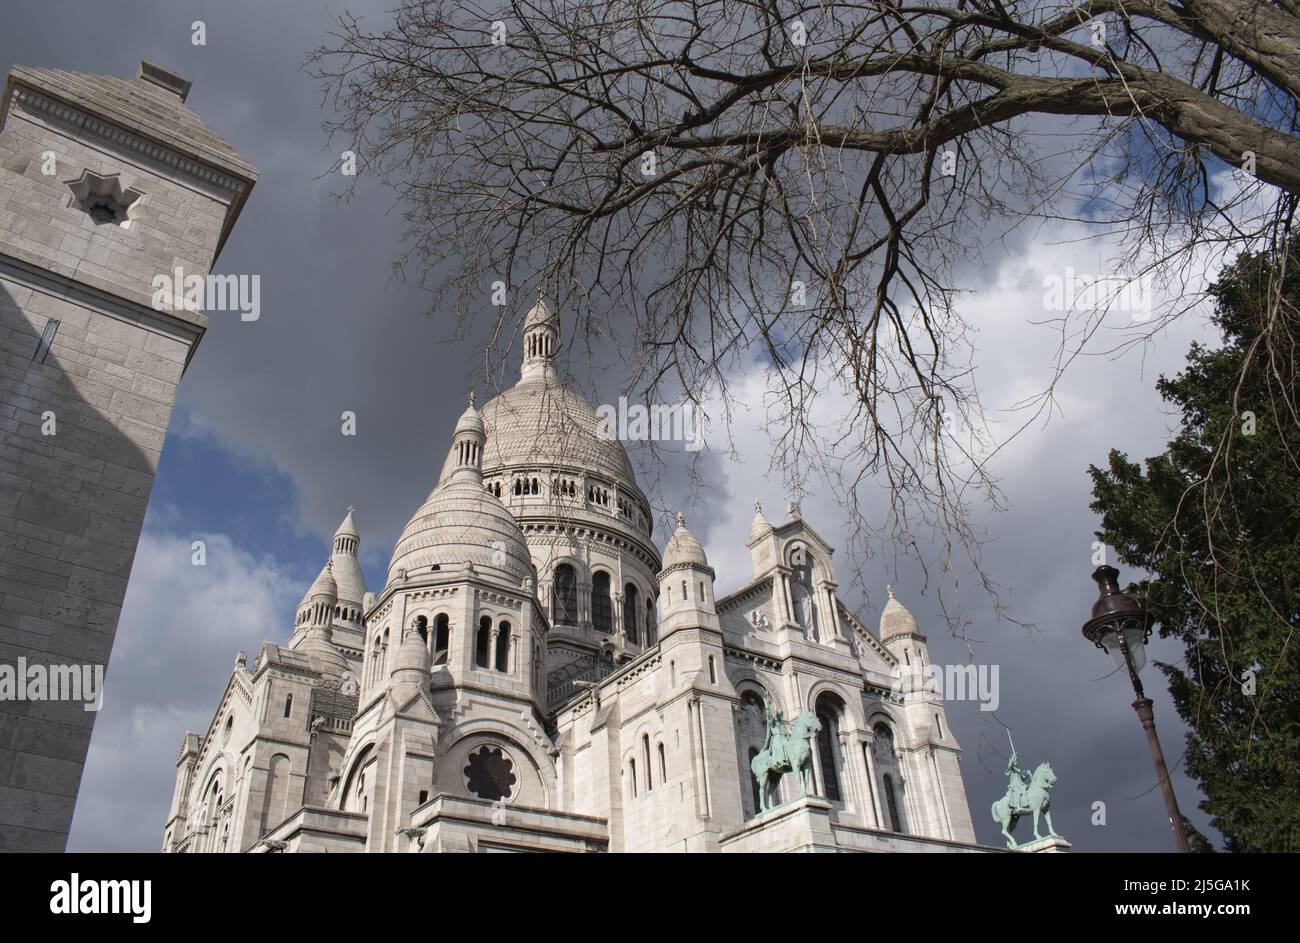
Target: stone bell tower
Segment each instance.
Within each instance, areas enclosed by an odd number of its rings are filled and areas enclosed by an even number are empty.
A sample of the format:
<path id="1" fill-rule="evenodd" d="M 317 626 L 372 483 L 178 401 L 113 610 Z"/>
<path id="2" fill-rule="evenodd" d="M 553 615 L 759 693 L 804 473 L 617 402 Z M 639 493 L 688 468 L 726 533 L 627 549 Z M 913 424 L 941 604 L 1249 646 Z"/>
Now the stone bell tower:
<path id="1" fill-rule="evenodd" d="M 143 61 L 134 79 L 16 66 L 6 79 L 0 106 L 0 472 L 0 851 L 60 851 L 64 849 L 95 715 L 77 692 L 66 686 L 61 699 L 3 697 L 5 672 L 92 678 L 106 666 L 177 388 L 208 322 L 197 310 L 156 310 L 154 277 L 181 272 L 205 281 L 256 181 L 256 171 L 185 105 L 190 80 L 162 66 Z"/>

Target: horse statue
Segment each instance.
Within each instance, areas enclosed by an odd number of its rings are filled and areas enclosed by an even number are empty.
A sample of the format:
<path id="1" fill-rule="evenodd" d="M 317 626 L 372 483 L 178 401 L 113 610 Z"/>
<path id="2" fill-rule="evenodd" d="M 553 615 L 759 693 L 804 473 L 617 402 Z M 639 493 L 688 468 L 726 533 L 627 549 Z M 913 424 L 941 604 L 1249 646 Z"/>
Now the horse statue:
<path id="1" fill-rule="evenodd" d="M 1002 798 L 991 805 L 992 818 L 1000 825 L 1002 833 L 1006 838 L 1008 848 L 1017 848 L 1018 844 L 1011 834 L 1021 816 L 1032 814 L 1034 839 L 1038 840 L 1043 838 L 1039 831 L 1039 815 L 1045 816 L 1049 837 L 1060 837 L 1055 833 L 1050 813 L 1050 793 L 1057 780 L 1049 763 L 1045 761 L 1038 765 L 1026 783 L 1013 751 L 1008 767 L 1008 774 L 1011 778 L 1007 792 Z"/>
<path id="2" fill-rule="evenodd" d="M 759 785 L 760 813 L 774 808 L 777 787 L 782 776 L 788 772 L 795 772 L 798 777 L 801 796 L 808 796 L 814 791 L 811 741 L 823 728 L 812 711 L 804 711 L 792 724 L 792 730 L 788 731 L 779 708 L 774 712 L 765 706 L 765 719 L 769 730 L 764 748 L 751 760 L 751 770 Z"/>

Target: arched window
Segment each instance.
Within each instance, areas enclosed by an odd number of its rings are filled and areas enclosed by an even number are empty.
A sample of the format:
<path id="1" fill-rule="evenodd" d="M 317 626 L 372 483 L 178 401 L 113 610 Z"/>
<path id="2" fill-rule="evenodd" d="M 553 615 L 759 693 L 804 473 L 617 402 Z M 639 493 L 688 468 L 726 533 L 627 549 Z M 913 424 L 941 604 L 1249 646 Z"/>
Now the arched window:
<path id="1" fill-rule="evenodd" d="M 635 759 L 629 759 L 629 777 L 632 797 L 634 798 L 638 795 L 636 773 L 636 763 Z"/>
<path id="2" fill-rule="evenodd" d="M 655 602 L 653 598 L 648 598 L 646 608 L 645 638 L 647 646 L 653 645 L 657 640 L 657 631 L 655 621 L 656 610 L 655 609 Z"/>
<path id="3" fill-rule="evenodd" d="M 284 718 L 291 718 L 293 699 L 293 694 L 288 694 L 285 699 L 283 714 Z"/>
<path id="4" fill-rule="evenodd" d="M 435 625 L 432 664 L 437 665 L 446 664 L 449 658 L 450 638 L 449 617 L 446 613 L 435 616 Z"/>
<path id="5" fill-rule="evenodd" d="M 764 746 L 766 739 L 766 727 L 763 702 L 760 696 L 751 689 L 742 693 L 739 707 L 735 714 L 736 735 L 744 819 L 748 820 L 756 815 L 761 805 L 757 780 L 752 773 L 752 762 Z"/>
<path id="6" fill-rule="evenodd" d="M 577 624 L 577 585 L 575 572 L 572 566 L 563 563 L 555 566 L 552 593 L 552 623 L 558 625 L 568 625 L 572 626 Z"/>
<path id="7" fill-rule="evenodd" d="M 888 815 L 888 821 L 886 825 L 891 831 L 900 832 L 898 810 L 893 781 L 891 775 L 887 773 L 883 777 L 883 787 Z"/>
<path id="8" fill-rule="evenodd" d="M 510 636 L 511 626 L 508 621 L 501 621 L 498 627 L 498 634 L 496 642 L 495 661 L 496 671 L 505 672 L 509 671 Z"/>
<path id="9" fill-rule="evenodd" d="M 259 826 L 261 834 L 280 824 L 289 813 L 289 794 L 292 765 L 288 756 L 284 754 L 274 754 L 268 763 L 267 782 L 263 797 L 261 813 L 259 817 Z"/>
<path id="10" fill-rule="evenodd" d="M 643 734 L 643 755 L 645 768 L 646 784 L 647 791 L 651 791 L 653 788 L 652 769 L 650 743 L 648 734 Z"/>
<path id="11" fill-rule="evenodd" d="M 833 802 L 843 801 L 837 763 L 839 741 L 840 719 L 843 715 L 843 704 L 838 697 L 826 691 L 817 699 L 815 712 L 822 729 L 816 736 L 819 760 L 821 768 L 825 798 Z"/>
<path id="12" fill-rule="evenodd" d="M 427 647 L 428 641 L 428 620 L 426 616 L 420 615 L 415 622 L 415 629 Z"/>
<path id="13" fill-rule="evenodd" d="M 657 745 L 661 775 L 661 783 L 666 783 L 668 778 L 666 766 L 666 757 L 664 745 L 661 743 Z"/>
<path id="14" fill-rule="evenodd" d="M 484 615 L 480 620 L 476 635 L 475 658 L 476 667 L 485 668 L 490 667 L 490 654 L 489 649 L 490 643 L 491 617 Z"/>
<path id="15" fill-rule="evenodd" d="M 603 571 L 598 571 L 593 575 L 592 584 L 592 620 L 593 626 L 597 631 L 609 633 L 613 631 L 612 616 L 612 604 L 610 596 L 610 575 Z"/>
<path id="16" fill-rule="evenodd" d="M 880 780 L 887 819 L 885 826 L 893 831 L 903 833 L 907 831 L 905 819 L 900 813 L 897 795 L 898 789 L 902 788 L 895 740 L 892 730 L 888 724 L 879 721 L 873 728 L 874 739 L 872 748 L 875 768 Z"/>
<path id="17" fill-rule="evenodd" d="M 368 788 L 373 778 L 369 774 L 373 759 L 373 746 L 366 746 L 353 763 L 343 787 L 342 796 L 342 810 L 350 812 L 363 812 L 368 810 L 369 792 Z"/>
<path id="18" fill-rule="evenodd" d="M 634 584 L 628 583 L 624 587 L 623 614 L 624 630 L 627 640 L 633 644 L 639 644 L 638 618 L 639 614 L 639 598 L 637 589 Z"/>

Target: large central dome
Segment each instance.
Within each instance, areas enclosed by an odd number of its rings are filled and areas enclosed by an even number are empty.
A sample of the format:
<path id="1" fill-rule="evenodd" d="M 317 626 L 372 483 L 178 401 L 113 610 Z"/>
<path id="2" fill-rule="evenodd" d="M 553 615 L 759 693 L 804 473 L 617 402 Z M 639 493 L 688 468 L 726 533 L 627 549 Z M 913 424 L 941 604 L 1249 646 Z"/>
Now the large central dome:
<path id="1" fill-rule="evenodd" d="M 482 465 L 484 475 L 488 477 L 511 470 L 526 471 L 531 468 L 565 469 L 610 479 L 605 483 L 639 494 L 634 469 L 620 440 L 601 436 L 602 418 L 594 405 L 560 381 L 554 368 L 555 346 L 558 342 L 558 319 L 540 300 L 527 314 L 524 324 L 525 351 L 519 383 L 489 401 L 480 409 L 487 435 Z"/>
<path id="2" fill-rule="evenodd" d="M 539 376 L 525 379 L 485 404 L 482 411 L 487 433 L 484 461 L 485 475 L 509 467 L 535 465 L 577 468 L 609 476 L 618 484 L 632 486 L 636 483 L 634 471 L 621 441 L 598 436 L 601 418 L 595 407 L 583 397 L 553 379 Z"/>

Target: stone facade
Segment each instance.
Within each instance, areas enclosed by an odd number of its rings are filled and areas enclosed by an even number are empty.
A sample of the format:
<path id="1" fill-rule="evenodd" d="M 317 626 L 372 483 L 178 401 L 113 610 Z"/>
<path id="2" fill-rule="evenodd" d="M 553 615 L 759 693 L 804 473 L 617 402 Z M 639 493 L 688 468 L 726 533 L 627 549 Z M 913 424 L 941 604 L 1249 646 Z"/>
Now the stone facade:
<path id="1" fill-rule="evenodd" d="M 303 597 L 287 645 L 266 643 L 250 671 L 241 655 L 207 732 L 183 737 L 173 803 L 164 828 L 164 851 L 195 851 L 989 851 L 976 843 L 954 740 L 939 697 L 898 683 L 929 662 L 925 635 L 892 593 L 873 632 L 838 597 L 833 552 L 793 503 L 777 524 L 757 508 L 747 539 L 753 570 L 737 591 L 718 599 L 705 551 L 681 518 L 660 553 L 647 504 L 621 445 L 597 434 L 595 409 L 555 379 L 558 321 L 540 302 L 526 318 L 520 384 L 458 420 L 438 482 L 397 540 L 382 592 L 367 593 L 356 566 L 357 532 L 349 509 L 322 572 Z M 761 812 L 750 761 L 766 743 L 765 704 L 821 726 L 810 742 L 814 796 L 801 797 L 793 776 L 783 776 L 773 810 Z"/>
<path id="2" fill-rule="evenodd" d="M 0 104 L 0 468 L 0 666 L 106 666 L 178 383 L 206 325 L 203 315 L 187 310 L 155 310 L 152 281 L 160 273 L 208 274 L 257 177 L 252 168 L 184 106 L 189 81 L 149 62 L 133 80 L 18 67 L 8 77 Z M 60 851 L 65 844 L 95 714 L 81 701 L 0 699 L 0 850 Z"/>

